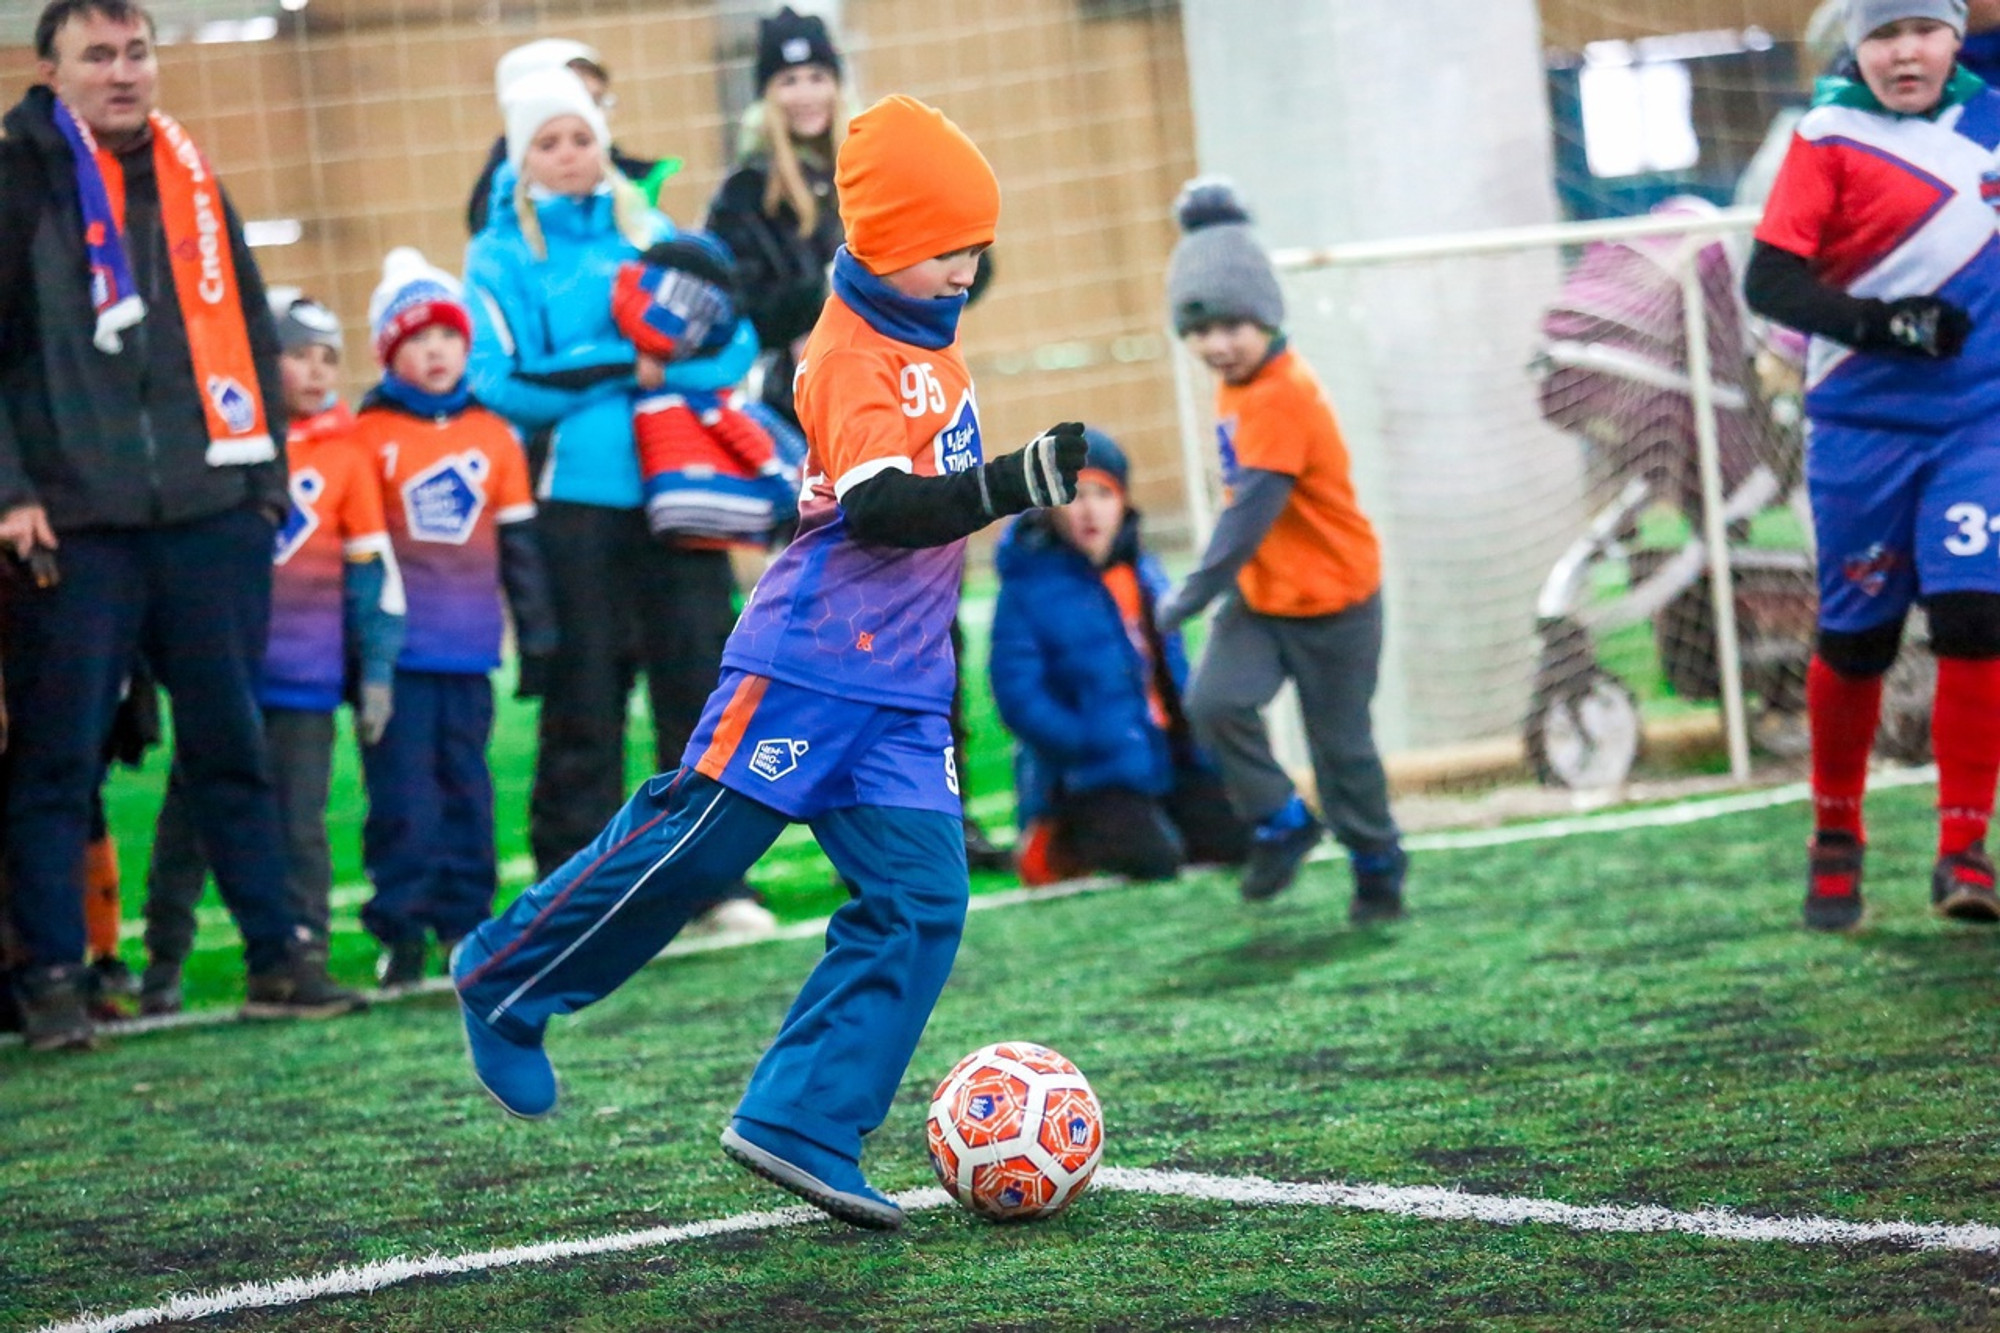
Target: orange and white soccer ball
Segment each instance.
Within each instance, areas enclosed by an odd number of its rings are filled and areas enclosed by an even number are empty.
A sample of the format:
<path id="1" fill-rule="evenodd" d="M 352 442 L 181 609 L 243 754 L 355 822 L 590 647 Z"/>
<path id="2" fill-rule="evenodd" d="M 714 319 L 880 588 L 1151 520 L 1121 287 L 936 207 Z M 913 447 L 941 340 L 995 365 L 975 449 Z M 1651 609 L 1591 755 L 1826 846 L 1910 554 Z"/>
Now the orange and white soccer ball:
<path id="1" fill-rule="evenodd" d="M 1099 1164 L 1103 1143 L 1102 1111 L 1096 1095 L 1077 1066 L 1052 1049 L 1034 1043 L 1010 1042 L 985 1046 L 962 1059 L 937 1087 L 928 1115 L 927 1136 L 931 1163 L 945 1189 L 962 1205 L 990 1219 L 1024 1221 L 1055 1216 L 1083 1192 Z"/>

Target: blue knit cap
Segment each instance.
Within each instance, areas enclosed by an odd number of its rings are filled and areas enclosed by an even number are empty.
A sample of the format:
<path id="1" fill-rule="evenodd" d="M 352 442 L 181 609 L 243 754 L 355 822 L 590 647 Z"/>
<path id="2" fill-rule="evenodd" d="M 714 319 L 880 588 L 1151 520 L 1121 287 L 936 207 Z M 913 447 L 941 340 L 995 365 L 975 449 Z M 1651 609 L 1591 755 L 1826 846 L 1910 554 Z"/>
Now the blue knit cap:
<path id="1" fill-rule="evenodd" d="M 1129 462 L 1122 449 L 1110 436 L 1099 430 L 1087 427 L 1084 433 L 1088 448 L 1083 471 L 1098 471 L 1106 474 L 1114 480 L 1120 493 L 1129 492 Z"/>

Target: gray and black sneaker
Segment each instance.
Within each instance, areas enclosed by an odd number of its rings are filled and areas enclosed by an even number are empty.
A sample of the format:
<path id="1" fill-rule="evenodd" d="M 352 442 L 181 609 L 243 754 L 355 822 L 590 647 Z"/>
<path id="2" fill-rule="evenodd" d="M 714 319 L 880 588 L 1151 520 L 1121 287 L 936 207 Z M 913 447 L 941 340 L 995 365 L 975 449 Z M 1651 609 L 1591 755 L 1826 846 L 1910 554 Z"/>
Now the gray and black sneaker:
<path id="1" fill-rule="evenodd" d="M 22 973 L 15 984 L 24 1043 L 32 1050 L 87 1049 L 94 1045 L 95 1023 L 89 1008 L 95 989 L 89 970 L 84 965 L 74 963 L 31 969 Z"/>
<path id="2" fill-rule="evenodd" d="M 1964 922 L 1990 925 L 2000 921 L 2000 893 L 1996 893 L 1996 874 L 1994 864 L 1981 843 L 1976 843 L 1963 851 L 1939 858 L 1933 872 L 1931 896 L 1934 910 L 1941 915 Z"/>
<path id="3" fill-rule="evenodd" d="M 1305 823 L 1289 830 L 1268 835 L 1260 829 L 1254 838 L 1238 892 L 1244 901 L 1255 902 L 1268 900 L 1291 886 L 1303 862 L 1320 841 L 1326 829 L 1317 819 L 1308 815 Z"/>
<path id="4" fill-rule="evenodd" d="M 1817 832 L 1809 845 L 1808 887 L 1803 906 L 1803 923 L 1808 929 L 1824 932 L 1849 932 L 1858 928 L 1865 913 L 1861 887 L 1863 847 L 1859 839 L 1849 833 L 1834 831 Z"/>
<path id="5" fill-rule="evenodd" d="M 328 974 L 326 953 L 309 943 L 295 942 L 288 949 L 285 959 L 275 967 L 250 974 L 242 1013 L 245 1018 L 327 1018 L 366 1008 L 368 1001 L 364 993 L 338 985 Z"/>
<path id="6" fill-rule="evenodd" d="M 423 982 L 428 958 L 427 936 L 420 932 L 388 943 L 379 956 L 376 969 L 377 983 L 384 991 L 405 989 Z"/>
<path id="7" fill-rule="evenodd" d="M 141 978 L 139 988 L 139 1011 L 142 1016 L 161 1016 L 180 1012 L 183 1006 L 182 971 L 179 963 L 156 960 L 148 964 Z"/>

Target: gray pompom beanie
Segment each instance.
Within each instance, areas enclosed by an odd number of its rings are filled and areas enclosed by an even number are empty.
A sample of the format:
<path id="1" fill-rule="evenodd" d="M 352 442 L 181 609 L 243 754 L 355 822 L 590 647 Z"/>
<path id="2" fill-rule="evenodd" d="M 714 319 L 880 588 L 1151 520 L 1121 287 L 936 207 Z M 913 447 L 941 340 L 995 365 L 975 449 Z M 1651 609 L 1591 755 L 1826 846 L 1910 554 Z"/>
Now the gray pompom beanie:
<path id="1" fill-rule="evenodd" d="M 342 326 L 337 316 L 323 304 L 304 295 L 299 288 L 286 286 L 267 287 L 267 297 L 279 336 L 281 352 L 293 352 L 312 345 L 326 346 L 338 355 L 343 349 Z"/>
<path id="2" fill-rule="evenodd" d="M 1284 304 L 1281 286 L 1265 252 L 1252 229 L 1250 214 L 1228 180 L 1206 176 L 1186 183 L 1176 201 L 1175 212 L 1183 233 L 1170 258 L 1167 279 L 1169 316 L 1177 335 L 1207 323 L 1247 321 L 1275 331 L 1284 323 Z"/>
<path id="3" fill-rule="evenodd" d="M 1846 15 L 1846 31 L 1849 49 L 1853 49 L 1877 29 L 1900 20 L 1918 18 L 1940 21 L 1953 28 L 1963 38 L 1966 28 L 1967 0 L 1848 0 Z"/>

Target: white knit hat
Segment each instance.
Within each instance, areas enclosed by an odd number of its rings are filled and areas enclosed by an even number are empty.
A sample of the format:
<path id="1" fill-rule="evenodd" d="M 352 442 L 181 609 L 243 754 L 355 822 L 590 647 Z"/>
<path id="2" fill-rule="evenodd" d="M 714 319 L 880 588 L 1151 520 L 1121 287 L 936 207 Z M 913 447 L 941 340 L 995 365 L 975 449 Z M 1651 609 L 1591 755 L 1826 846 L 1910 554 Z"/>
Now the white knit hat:
<path id="1" fill-rule="evenodd" d="M 549 69 L 565 68 L 575 61 L 583 61 L 601 70 L 603 66 L 601 57 L 596 48 L 574 40 L 559 38 L 544 38 L 510 49 L 495 65 L 495 88 L 496 100 L 504 110 L 508 91 L 512 84 L 528 74 Z"/>
<path id="2" fill-rule="evenodd" d="M 610 137 L 605 117 L 578 75 L 565 66 L 531 72 L 510 84 L 502 103 L 506 124 L 507 160 L 518 176 L 528 149 L 537 133 L 550 121 L 569 114 L 582 118 L 590 128 L 600 146 L 609 149 Z"/>
<path id="3" fill-rule="evenodd" d="M 432 324 L 444 324 L 470 339 L 471 327 L 462 284 L 456 277 L 430 264 L 417 248 L 405 246 L 392 249 L 384 258 L 382 279 L 370 297 L 368 317 L 377 357 L 386 367 L 402 341 Z"/>

